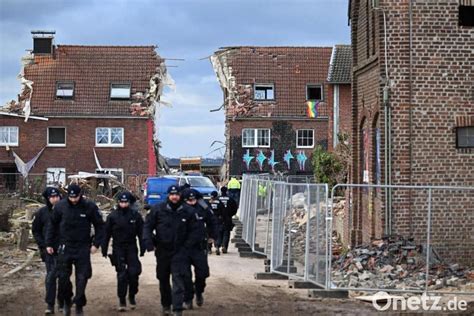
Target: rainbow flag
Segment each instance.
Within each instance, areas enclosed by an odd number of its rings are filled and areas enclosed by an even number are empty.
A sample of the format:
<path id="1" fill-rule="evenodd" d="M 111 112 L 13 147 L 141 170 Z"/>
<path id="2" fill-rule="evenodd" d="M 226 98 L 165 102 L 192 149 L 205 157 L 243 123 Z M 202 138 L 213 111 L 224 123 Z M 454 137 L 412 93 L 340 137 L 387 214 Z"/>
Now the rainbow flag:
<path id="1" fill-rule="evenodd" d="M 314 101 L 307 101 L 307 116 L 310 118 L 316 118 L 318 115 L 318 111 L 319 101 L 312 100 Z"/>

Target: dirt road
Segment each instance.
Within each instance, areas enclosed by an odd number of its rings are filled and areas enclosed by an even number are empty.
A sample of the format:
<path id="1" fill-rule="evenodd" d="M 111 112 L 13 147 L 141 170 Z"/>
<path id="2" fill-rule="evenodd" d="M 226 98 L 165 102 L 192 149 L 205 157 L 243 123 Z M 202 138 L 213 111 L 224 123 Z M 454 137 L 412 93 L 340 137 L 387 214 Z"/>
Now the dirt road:
<path id="1" fill-rule="evenodd" d="M 373 311 L 370 305 L 350 300 L 322 299 L 307 299 L 307 290 L 289 290 L 287 281 L 265 281 L 255 280 L 253 276 L 255 272 L 263 272 L 263 260 L 240 258 L 235 249 L 230 249 L 230 253 L 220 256 L 210 255 L 211 276 L 208 280 L 208 285 L 206 289 L 204 306 L 185 313 L 189 315 L 306 315 L 319 313 L 328 314 L 340 313 L 345 314 L 356 314 Z M 161 308 L 160 304 L 158 282 L 155 277 L 155 258 L 152 253 L 148 253 L 142 258 L 143 270 L 140 280 L 140 291 L 137 297 L 138 309 L 124 313 L 115 312 L 117 305 L 115 272 L 109 262 L 97 254 L 93 256 L 93 276 L 89 283 L 87 290 L 88 303 L 85 309 L 86 315 L 159 315 Z M 31 279 L 31 284 L 27 289 L 13 293 L 7 296 L 1 296 L 0 305 L 0 315 L 42 315 L 44 310 L 42 282 L 41 278 Z"/>

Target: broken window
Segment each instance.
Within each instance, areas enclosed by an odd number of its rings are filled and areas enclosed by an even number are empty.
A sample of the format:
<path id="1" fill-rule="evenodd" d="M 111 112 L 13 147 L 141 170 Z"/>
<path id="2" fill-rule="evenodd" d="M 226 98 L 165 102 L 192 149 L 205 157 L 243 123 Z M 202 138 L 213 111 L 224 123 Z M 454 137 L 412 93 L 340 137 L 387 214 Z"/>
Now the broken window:
<path id="1" fill-rule="evenodd" d="M 457 130 L 457 147 L 460 148 L 474 148 L 474 126 L 470 126 L 468 127 L 458 127 Z"/>
<path id="2" fill-rule="evenodd" d="M 51 168 L 47 168 L 46 177 L 47 175 L 47 185 L 64 185 L 66 182 L 66 170 L 67 169 L 63 168 L 49 167 Z"/>
<path id="3" fill-rule="evenodd" d="M 96 128 L 96 146 L 111 147 L 123 147 L 124 143 L 124 137 L 123 139 L 124 129 L 122 128 L 113 128 L 99 127 L 101 128 Z"/>
<path id="4" fill-rule="evenodd" d="M 297 148 L 313 148 L 314 146 L 314 130 L 312 129 L 300 129 L 298 130 L 297 131 Z"/>
<path id="5" fill-rule="evenodd" d="M 459 5 L 459 25 L 461 26 L 465 26 L 474 27 L 474 0 L 460 0 Z"/>
<path id="6" fill-rule="evenodd" d="M 53 146 L 62 147 L 66 146 L 66 128 L 64 127 L 49 127 L 47 131 L 48 145 L 49 146 Z"/>
<path id="7" fill-rule="evenodd" d="M 272 84 L 265 85 L 261 84 L 256 84 L 254 87 L 254 99 L 257 100 L 274 100 L 274 85 Z"/>
<path id="8" fill-rule="evenodd" d="M 122 183 L 123 183 L 124 178 L 123 169 L 121 168 L 104 168 L 102 169 L 96 169 L 96 173 L 108 174 L 116 176 L 118 181 Z"/>
<path id="9" fill-rule="evenodd" d="M 111 86 L 110 95 L 110 99 L 113 100 L 126 100 L 130 99 L 131 84 L 124 84 L 112 83 Z"/>
<path id="10" fill-rule="evenodd" d="M 74 97 L 74 83 L 72 82 L 58 82 L 56 85 L 56 98 L 59 99 L 73 99 Z"/>
<path id="11" fill-rule="evenodd" d="M 322 86 L 320 85 L 307 85 L 306 90 L 306 94 L 307 100 L 322 100 L 323 95 Z"/>
<path id="12" fill-rule="evenodd" d="M 19 128 L 14 126 L 0 126 L 0 146 L 17 146 L 19 145 L 18 138 Z"/>
<path id="13" fill-rule="evenodd" d="M 270 129 L 243 129 L 242 132 L 242 147 L 270 147 Z"/>

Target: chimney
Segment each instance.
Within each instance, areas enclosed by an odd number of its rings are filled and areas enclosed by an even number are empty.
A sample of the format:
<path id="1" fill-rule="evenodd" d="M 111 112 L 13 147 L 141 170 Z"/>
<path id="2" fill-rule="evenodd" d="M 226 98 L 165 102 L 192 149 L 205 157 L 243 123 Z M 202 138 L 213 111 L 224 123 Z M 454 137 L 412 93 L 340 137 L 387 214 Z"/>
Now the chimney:
<path id="1" fill-rule="evenodd" d="M 37 55 L 39 54 L 48 55 L 52 55 L 54 50 L 53 42 L 55 31 L 37 30 L 35 30 L 30 32 L 33 36 L 33 54 Z"/>

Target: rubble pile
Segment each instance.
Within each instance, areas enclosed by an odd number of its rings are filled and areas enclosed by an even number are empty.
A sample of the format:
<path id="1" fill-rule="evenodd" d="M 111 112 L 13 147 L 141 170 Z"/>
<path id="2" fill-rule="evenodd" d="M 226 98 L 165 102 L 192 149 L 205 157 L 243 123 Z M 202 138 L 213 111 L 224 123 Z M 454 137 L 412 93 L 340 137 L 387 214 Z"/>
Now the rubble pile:
<path id="1" fill-rule="evenodd" d="M 414 243 L 413 239 L 406 239 L 400 236 L 393 236 L 374 241 L 370 245 L 360 246 L 344 253 L 333 253 L 332 276 L 332 283 L 338 287 L 347 287 L 393 289 L 424 289 L 426 280 L 426 247 Z M 445 264 L 433 248 L 431 248 L 428 290 L 437 290 L 447 287 L 460 287 L 474 280 L 474 271 L 470 271 L 461 267 L 457 264 Z"/>

